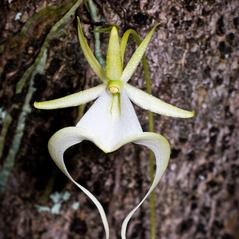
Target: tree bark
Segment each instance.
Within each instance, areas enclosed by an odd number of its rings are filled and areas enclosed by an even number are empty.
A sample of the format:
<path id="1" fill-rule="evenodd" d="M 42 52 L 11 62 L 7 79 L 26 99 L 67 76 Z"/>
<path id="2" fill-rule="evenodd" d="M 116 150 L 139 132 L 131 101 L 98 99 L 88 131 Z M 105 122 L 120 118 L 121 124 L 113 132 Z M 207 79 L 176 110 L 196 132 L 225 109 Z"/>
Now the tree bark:
<path id="1" fill-rule="evenodd" d="M 155 115 L 155 130 L 169 139 L 172 149 L 170 164 L 156 191 L 156 204 L 157 238 L 166 239 L 216 239 L 238 239 L 239 206 L 239 144 L 239 82 L 238 78 L 239 36 L 239 2 L 235 0 L 182 1 L 162 0 L 120 1 L 94 0 L 100 15 L 98 20 L 93 19 L 87 8 L 82 3 L 73 15 L 46 44 L 47 56 L 43 69 L 27 78 L 20 91 L 18 82 L 36 60 L 52 27 L 62 18 L 73 4 L 73 1 L 16 1 L 2 1 L 0 31 L 0 175 L 8 175 L 5 179 L 1 178 L 0 223 L 0 239 L 16 238 L 49 239 L 77 239 L 104 238 L 104 233 L 99 214 L 93 204 L 65 178 L 52 161 L 47 150 L 47 143 L 52 134 L 63 127 L 76 125 L 80 109 L 72 108 L 50 111 L 41 111 L 33 108 L 33 102 L 57 98 L 94 86 L 98 81 L 85 59 L 78 43 L 77 34 L 76 15 L 80 15 L 86 36 L 93 50 L 95 43 L 95 38 L 92 32 L 95 26 L 118 25 L 121 32 L 133 27 L 142 37 L 157 23 L 161 23 L 150 44 L 146 54 L 149 62 L 152 80 L 152 94 L 168 102 L 183 108 L 196 111 L 196 117 L 189 120 L 175 119 Z M 90 142 L 84 142 L 67 150 L 65 157 L 67 166 L 74 178 L 95 194 L 106 210 L 111 230 L 111 239 L 120 238 L 120 226 L 127 213 L 142 199 L 150 185 L 148 151 L 144 148 L 130 144 L 111 154 L 105 154 Z M 128 230 L 128 238 L 149 239 L 149 203 L 147 200 L 131 220 Z M 142 89 L 146 89 L 141 66 L 130 82 Z M 147 112 L 135 107 L 143 128 L 147 131 Z M 108 41 L 108 33 L 100 33 L 101 51 L 105 52 Z M 136 47 L 132 40 L 128 47 L 127 59 Z M 56 196 L 61 206 L 58 214 L 50 211 L 57 203 Z M 69 199 L 62 200 L 67 191 L 71 193 Z M 77 202 L 81 202 L 78 210 L 74 210 L 73 204 L 77 209 Z M 5 164 L 10 157 L 10 164 Z"/>

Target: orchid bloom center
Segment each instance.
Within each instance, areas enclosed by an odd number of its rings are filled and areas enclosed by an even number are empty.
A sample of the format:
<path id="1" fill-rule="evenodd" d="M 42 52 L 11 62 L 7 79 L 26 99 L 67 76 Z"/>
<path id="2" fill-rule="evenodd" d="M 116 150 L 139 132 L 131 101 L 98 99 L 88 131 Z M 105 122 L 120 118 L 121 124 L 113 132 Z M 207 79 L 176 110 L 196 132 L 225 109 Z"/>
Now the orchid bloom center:
<path id="1" fill-rule="evenodd" d="M 110 93 L 115 94 L 121 93 L 123 86 L 123 82 L 120 80 L 109 80 L 108 82 L 107 89 L 108 89 Z"/>

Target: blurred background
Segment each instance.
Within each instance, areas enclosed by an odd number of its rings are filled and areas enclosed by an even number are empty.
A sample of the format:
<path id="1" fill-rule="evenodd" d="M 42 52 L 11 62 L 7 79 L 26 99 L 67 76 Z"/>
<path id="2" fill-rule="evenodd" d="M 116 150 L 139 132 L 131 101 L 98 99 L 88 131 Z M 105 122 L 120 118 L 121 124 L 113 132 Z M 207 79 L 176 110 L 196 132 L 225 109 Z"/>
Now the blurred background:
<path id="1" fill-rule="evenodd" d="M 55 165 L 48 154 L 47 143 L 52 134 L 63 127 L 75 125 L 89 105 L 84 108 L 71 108 L 48 111 L 41 111 L 33 108 L 33 102 L 58 98 L 97 85 L 99 81 L 88 65 L 78 44 L 76 16 L 80 16 L 85 34 L 92 49 L 101 50 L 104 59 L 109 34 L 96 32 L 97 28 L 115 24 L 119 27 L 121 35 L 127 28 L 133 28 L 143 37 L 156 23 L 161 22 L 146 53 L 150 66 L 152 81 L 152 94 L 179 107 L 196 111 L 196 117 L 192 119 L 177 119 L 155 115 L 155 131 L 165 136 L 170 142 L 172 149 L 171 159 L 167 170 L 156 190 L 156 202 L 157 238 L 166 239 L 239 239 L 239 91 L 239 0 L 182 0 L 178 1 L 170 0 L 117 0 L 72 1 L 50 0 L 22 1 L 18 0 L 1 0 L 0 5 L 0 205 L 0 239 L 53 239 L 77 239 L 104 238 L 104 233 L 99 214 L 92 202 L 68 180 Z M 130 144 L 111 154 L 105 154 L 90 142 L 84 142 L 69 149 L 65 155 L 65 162 L 73 177 L 91 191 L 103 205 L 107 214 L 111 230 L 111 239 L 120 238 L 120 228 L 122 221 L 127 214 L 145 194 L 150 185 L 148 151 L 144 148 Z M 128 238 L 141 239 L 149 239 L 149 199 L 143 205 L 131 220 L 128 230 Z M 142 89 L 146 88 L 144 79 L 141 65 L 130 82 Z M 144 131 L 148 130 L 148 112 L 135 107 Z M 135 48 L 134 42 L 130 41 L 127 50 L 126 59 L 128 59 Z"/>

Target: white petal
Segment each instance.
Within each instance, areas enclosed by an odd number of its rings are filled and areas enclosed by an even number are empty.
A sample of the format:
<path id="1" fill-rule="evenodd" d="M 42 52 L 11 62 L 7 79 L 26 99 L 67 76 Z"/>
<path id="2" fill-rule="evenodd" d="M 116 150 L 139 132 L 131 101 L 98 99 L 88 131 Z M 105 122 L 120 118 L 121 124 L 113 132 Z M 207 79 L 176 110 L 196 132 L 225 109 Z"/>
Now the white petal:
<path id="1" fill-rule="evenodd" d="M 123 90 L 119 101 L 114 102 L 112 94 L 111 94 L 106 91 L 97 99 L 91 107 L 85 114 L 76 126 L 86 135 L 90 138 L 94 139 L 94 142 L 105 152 L 112 152 L 116 145 L 124 139 L 138 134 L 142 132 L 142 130 L 137 117 L 134 109 L 131 103 L 124 90 Z M 120 109 L 117 108 L 119 103 L 120 105 Z"/>
<path id="2" fill-rule="evenodd" d="M 121 235 L 122 239 L 126 239 L 126 232 L 128 223 L 131 218 L 135 212 L 141 205 L 155 188 L 159 182 L 168 164 L 170 155 L 170 146 L 167 140 L 162 136 L 158 134 L 146 132 L 143 133 L 133 139 L 133 142 L 137 144 L 143 145 L 147 147 L 152 150 L 155 156 L 156 160 L 156 168 L 155 177 L 151 186 L 149 190 L 146 194 L 145 196 L 140 202 L 127 216 L 124 220 L 122 226 L 121 231 Z"/>
<path id="3" fill-rule="evenodd" d="M 167 103 L 151 95 L 128 84 L 125 84 L 125 89 L 131 101 L 140 107 L 146 110 L 148 110 L 155 113 L 160 114 L 167 116 L 177 117 L 182 118 L 190 118 L 194 116 L 194 111 L 187 111 L 174 106 Z"/>
<path id="4" fill-rule="evenodd" d="M 89 140 L 95 143 L 99 147 L 101 146 L 101 142 L 97 141 L 97 139 L 88 137 L 85 133 L 87 133 L 76 127 L 68 127 L 60 130 L 53 135 L 49 141 L 48 147 L 51 156 L 57 165 L 68 178 L 76 185 L 93 201 L 100 213 L 104 227 L 106 236 L 106 239 L 110 238 L 109 237 L 109 228 L 106 216 L 103 208 L 99 201 L 85 188 L 81 185 L 76 182 L 70 175 L 67 170 L 64 162 L 63 155 L 66 149 L 84 140 Z M 156 160 L 156 168 L 155 177 L 153 182 L 149 190 L 141 201 L 127 216 L 124 221 L 122 225 L 121 231 L 121 235 L 122 239 L 126 239 L 126 232 L 128 223 L 131 218 L 135 212 L 141 205 L 158 184 L 160 179 L 164 172 L 168 164 L 170 153 L 170 147 L 168 141 L 162 136 L 158 134 L 142 132 L 136 135 L 132 135 L 127 138 L 122 138 L 121 141 L 114 145 L 113 151 L 119 148 L 125 144 L 132 142 L 138 144 L 146 146 L 154 152 Z M 107 138 L 107 135 L 104 136 Z"/>
<path id="5" fill-rule="evenodd" d="M 40 109 L 45 109 L 47 110 L 61 108 L 77 106 L 83 104 L 87 103 L 95 99 L 100 96 L 105 89 L 107 87 L 103 84 L 102 84 L 95 87 L 76 93 L 60 98 L 52 100 L 41 102 L 34 102 L 34 107 Z"/>
<path id="6" fill-rule="evenodd" d="M 68 127 L 60 130 L 55 133 L 50 139 L 48 145 L 49 152 L 51 156 L 54 161 L 64 174 L 92 200 L 96 206 L 99 211 L 104 226 L 106 238 L 107 239 L 109 238 L 109 228 L 107 219 L 103 208 L 99 201 L 97 200 L 93 194 L 92 194 L 85 188 L 74 180 L 69 174 L 64 162 L 63 155 L 66 149 L 86 139 L 76 127 Z"/>
<path id="7" fill-rule="evenodd" d="M 96 139 L 89 138 L 82 130 L 76 127 L 68 127 L 60 130 L 53 135 L 49 141 L 48 148 L 51 156 L 54 161 L 64 174 L 76 185 L 93 201 L 99 211 L 104 226 L 106 238 L 107 239 L 109 238 L 109 228 L 106 216 L 103 208 L 99 201 L 85 188 L 74 180 L 70 175 L 67 170 L 64 162 L 63 155 L 66 149 L 84 140 L 89 140 L 93 142 L 100 148 L 99 142 L 94 142 Z M 146 146 L 154 152 L 156 160 L 156 168 L 155 177 L 153 182 L 149 190 L 141 201 L 127 216 L 123 222 L 121 230 L 121 235 L 122 239 L 126 239 L 126 232 L 129 221 L 135 212 L 147 198 L 157 185 L 165 170 L 168 164 L 170 153 L 170 147 L 168 141 L 162 136 L 158 134 L 145 132 L 140 133 L 127 138 L 122 139 L 118 144 L 114 146 L 113 151 L 119 148 L 125 144 L 132 142 L 141 145 Z"/>

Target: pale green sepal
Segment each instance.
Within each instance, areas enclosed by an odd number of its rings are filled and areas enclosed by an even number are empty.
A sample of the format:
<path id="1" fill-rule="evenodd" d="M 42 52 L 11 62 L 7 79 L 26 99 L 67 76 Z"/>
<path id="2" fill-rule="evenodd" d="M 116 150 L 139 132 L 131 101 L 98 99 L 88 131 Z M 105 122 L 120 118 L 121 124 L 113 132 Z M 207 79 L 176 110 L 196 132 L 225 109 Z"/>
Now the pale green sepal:
<path id="1" fill-rule="evenodd" d="M 109 239 L 109 227 L 106 215 L 104 210 L 102 206 L 92 193 L 91 193 L 84 187 L 75 181 L 68 172 L 68 171 L 65 165 L 63 156 L 65 151 L 65 150 L 74 145 L 81 142 L 83 140 L 88 139 L 86 138 L 80 134 L 79 129 L 78 131 L 76 127 L 66 127 L 56 132 L 50 139 L 48 145 L 48 149 L 50 154 L 52 158 L 56 164 L 67 177 L 79 188 L 91 199 L 96 206 L 100 214 L 103 224 L 105 231 L 105 235 L 106 239 Z"/>
<path id="2" fill-rule="evenodd" d="M 82 52 L 83 50 L 84 55 L 86 58 L 92 69 L 100 79 L 104 82 L 105 82 L 105 74 L 103 69 L 98 62 L 89 46 L 85 37 L 83 31 L 81 27 L 80 19 L 81 18 L 77 17 L 78 25 L 78 33 L 79 41 L 81 46 Z"/>
<path id="3" fill-rule="evenodd" d="M 132 137 L 132 142 L 141 145 L 145 146 L 152 150 L 155 156 L 156 164 L 156 169 L 154 179 L 148 191 L 144 197 L 140 202 L 127 216 L 124 220 L 121 229 L 121 237 L 122 239 L 126 239 L 126 236 L 127 226 L 131 218 L 136 211 L 142 204 L 156 187 L 158 184 L 168 165 L 169 160 L 170 156 L 170 146 L 166 138 L 156 133 L 145 132 L 140 135 L 133 138 Z M 130 143 L 128 142 L 124 142 L 124 144 L 126 143 Z"/>
<path id="4" fill-rule="evenodd" d="M 111 31 L 110 36 L 107 53 L 106 62 L 106 75 L 108 79 L 113 80 L 119 80 L 122 74 L 122 67 L 121 56 L 119 39 L 117 27 L 113 26 Z"/>
<path id="5" fill-rule="evenodd" d="M 138 34 L 135 30 L 131 29 L 128 29 L 123 35 L 121 39 L 120 47 L 121 51 L 122 66 L 124 63 L 124 57 L 127 44 L 129 36 L 132 35 L 139 46 L 141 42 L 141 40 Z"/>
<path id="6" fill-rule="evenodd" d="M 127 82 L 131 77 L 135 71 L 141 60 L 145 52 L 150 41 L 155 30 L 157 26 L 157 24 L 146 36 L 142 42 L 140 44 L 136 50 L 133 54 L 126 66 L 122 74 L 121 79 L 122 81 Z"/>
<path id="7" fill-rule="evenodd" d="M 76 93 L 60 98 L 52 100 L 41 102 L 34 102 L 34 107 L 38 109 L 43 109 L 48 110 L 60 108 L 71 107 L 76 106 L 87 103 L 95 99 L 101 95 L 106 88 L 107 87 L 103 84 L 102 84 L 95 87 Z"/>
<path id="8" fill-rule="evenodd" d="M 183 118 L 190 118 L 194 116 L 196 112 L 192 111 L 187 111 L 171 105 L 147 93 L 134 87 L 129 84 L 125 84 L 125 89 L 131 101 L 140 107 L 146 110 L 148 110 L 155 113 L 167 116 Z"/>

